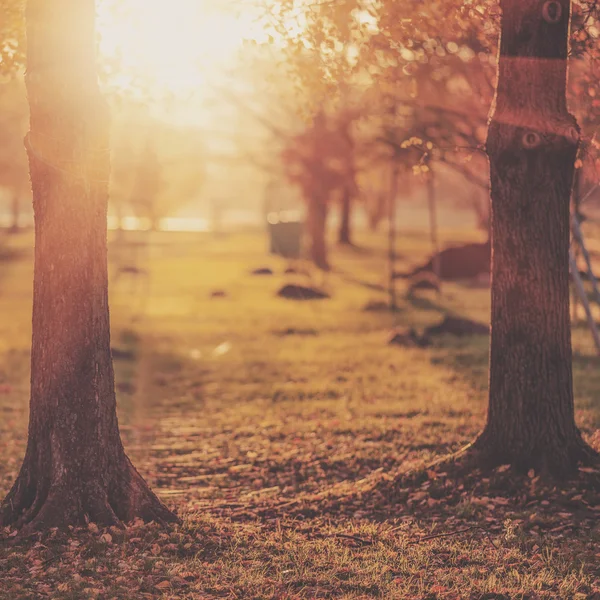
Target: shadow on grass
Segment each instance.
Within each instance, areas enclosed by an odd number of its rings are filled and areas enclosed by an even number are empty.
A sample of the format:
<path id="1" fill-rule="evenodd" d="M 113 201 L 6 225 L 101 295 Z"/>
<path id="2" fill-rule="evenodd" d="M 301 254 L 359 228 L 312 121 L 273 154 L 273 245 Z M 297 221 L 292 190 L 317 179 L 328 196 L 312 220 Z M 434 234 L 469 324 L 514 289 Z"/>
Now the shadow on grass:
<path id="1" fill-rule="evenodd" d="M 336 246 L 337 252 L 341 254 L 345 251 L 354 255 L 369 256 L 376 256 L 387 257 L 387 249 L 376 248 L 363 245 L 359 245 L 355 243 L 348 244 L 338 243 Z M 406 258 L 404 254 L 397 252 L 395 257 L 399 260 Z"/>
<path id="2" fill-rule="evenodd" d="M 0 245 L 0 263 L 8 263 L 15 262 L 29 255 L 30 255 L 30 250 L 23 248 L 12 248 Z"/>
<path id="3" fill-rule="evenodd" d="M 413 308 L 424 311 L 432 311 L 440 313 L 443 317 L 450 316 L 458 316 L 446 306 L 425 296 L 421 295 L 407 294 L 405 298 L 407 302 L 411 304 Z"/>
<path id="4" fill-rule="evenodd" d="M 387 287 L 381 284 L 370 282 L 355 276 L 352 274 L 338 267 L 333 270 L 344 282 L 357 285 L 375 291 L 383 292 L 387 291 Z"/>
<path id="5" fill-rule="evenodd" d="M 25 258 L 31 258 L 33 255 L 33 247 L 25 246 L 17 246 L 14 242 L 17 238 L 14 234 L 0 233 L 0 265 L 16 262 Z"/>
<path id="6" fill-rule="evenodd" d="M 489 336 L 469 336 L 461 339 L 447 335 L 437 338 L 430 364 L 443 366 L 451 369 L 475 390 L 483 391 L 487 389 L 488 381 L 489 351 Z"/>
<path id="7" fill-rule="evenodd" d="M 486 393 L 488 388 L 489 364 L 489 336 L 471 336 L 460 339 L 445 335 L 437 339 L 432 351 L 431 364 L 445 367 L 450 369 L 474 390 L 481 393 Z M 597 391 L 600 387 L 600 356 L 585 354 L 575 351 L 573 357 L 574 394 L 576 403 L 576 409 L 582 411 L 578 417 L 582 431 L 591 434 L 596 428 L 600 427 L 600 403 L 597 399 Z"/>

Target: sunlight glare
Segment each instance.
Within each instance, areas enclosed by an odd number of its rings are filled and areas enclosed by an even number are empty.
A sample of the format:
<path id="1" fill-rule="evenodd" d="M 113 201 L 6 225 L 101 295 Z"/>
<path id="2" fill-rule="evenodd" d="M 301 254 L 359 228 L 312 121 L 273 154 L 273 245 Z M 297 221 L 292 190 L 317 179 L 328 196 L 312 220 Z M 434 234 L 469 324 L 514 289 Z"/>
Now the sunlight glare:
<path id="1" fill-rule="evenodd" d="M 110 77 L 109 85 L 120 90 L 126 89 L 135 80 L 141 80 L 150 88 L 148 92 L 168 93 L 178 97 L 196 93 L 203 86 L 217 84 L 226 70 L 236 63 L 238 54 L 247 40 L 263 43 L 269 39 L 257 19 L 256 11 L 242 10 L 235 13 L 230 9 L 215 9 L 216 2 L 210 3 L 199 0 L 174 0 L 149 3 L 145 0 L 101 0 L 98 9 L 98 24 L 101 56 L 116 66 Z"/>

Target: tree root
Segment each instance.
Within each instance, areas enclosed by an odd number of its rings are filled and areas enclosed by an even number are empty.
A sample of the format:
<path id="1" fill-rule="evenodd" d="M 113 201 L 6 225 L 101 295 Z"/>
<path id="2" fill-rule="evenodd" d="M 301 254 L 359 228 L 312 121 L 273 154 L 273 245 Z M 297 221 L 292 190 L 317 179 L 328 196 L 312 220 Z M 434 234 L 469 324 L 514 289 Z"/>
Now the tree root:
<path id="1" fill-rule="evenodd" d="M 568 493 L 576 490 L 584 495 L 600 493 L 600 455 L 579 436 L 573 440 L 573 444 L 557 456 L 546 453 L 543 468 L 535 469 L 532 462 L 512 462 L 507 454 L 495 453 L 486 438 L 481 436 L 473 442 L 453 453 L 441 457 L 426 465 L 397 476 L 391 486 L 386 481 L 378 485 L 379 493 L 390 501 L 397 502 L 406 488 L 417 489 L 427 480 L 438 481 L 452 481 L 456 486 L 460 482 L 462 491 L 482 495 L 498 495 L 517 498 L 524 493 L 536 498 L 545 497 L 557 493 L 561 490 Z M 560 462 L 559 457 L 568 456 L 568 462 Z"/>
<path id="2" fill-rule="evenodd" d="M 532 470 L 545 480 L 557 482 L 572 480 L 578 476 L 581 467 L 600 467 L 600 453 L 586 443 L 578 432 L 566 449 L 548 445 L 541 451 L 533 448 L 528 452 L 510 452 L 493 442 L 488 432 L 484 431 L 478 438 L 456 452 L 439 458 L 426 466 L 425 471 L 447 465 L 454 465 L 456 469 L 466 474 L 476 468 L 484 472 L 490 472 L 496 468 L 508 464 L 516 473 L 524 474 Z"/>
<path id="3" fill-rule="evenodd" d="M 580 467 L 596 466 L 600 464 L 600 454 L 585 442 L 577 429 L 566 444 L 558 443 L 552 443 L 522 448 L 516 448 L 502 443 L 486 428 L 470 447 L 469 452 L 471 461 L 480 468 L 487 471 L 503 465 L 509 465 L 517 472 L 523 474 L 532 470 L 546 480 L 566 481 L 577 477 Z"/>
<path id="4" fill-rule="evenodd" d="M 511 454 L 505 451 L 498 451 L 498 445 L 493 444 L 488 434 L 484 431 L 479 437 L 456 452 L 440 457 L 423 467 L 409 473 L 405 473 L 403 477 L 417 476 L 433 469 L 449 466 L 458 474 L 468 475 L 475 470 L 488 473 L 501 466 L 508 465 L 518 474 L 526 474 L 532 469 L 545 480 L 557 483 L 570 481 L 578 477 L 581 468 L 591 467 L 600 469 L 600 453 L 586 443 L 578 432 L 572 442 L 567 449 L 555 449 L 549 446 L 544 453 L 538 453 L 532 452 L 523 456 Z"/>
<path id="5" fill-rule="evenodd" d="M 112 469 L 113 473 L 108 486 L 103 486 L 100 482 L 80 480 L 73 483 L 75 478 L 70 478 L 71 483 L 50 482 L 49 476 L 36 478 L 31 462 L 26 460 L 14 486 L 0 508 L 0 526 L 11 526 L 19 530 L 20 537 L 28 537 L 35 533 L 55 527 L 63 529 L 69 526 L 84 526 L 91 521 L 103 527 L 116 526 L 121 528 L 138 518 L 146 522 L 156 522 L 162 524 L 179 523 L 180 519 L 161 502 L 123 452 L 119 468 Z"/>
<path id="6" fill-rule="evenodd" d="M 119 471 L 116 483 L 110 494 L 115 510 L 121 521 L 126 523 L 131 522 L 136 518 L 140 518 L 146 522 L 154 521 L 163 525 L 180 522 L 179 518 L 161 502 L 135 468 L 129 459 L 125 456 L 126 466 Z"/>

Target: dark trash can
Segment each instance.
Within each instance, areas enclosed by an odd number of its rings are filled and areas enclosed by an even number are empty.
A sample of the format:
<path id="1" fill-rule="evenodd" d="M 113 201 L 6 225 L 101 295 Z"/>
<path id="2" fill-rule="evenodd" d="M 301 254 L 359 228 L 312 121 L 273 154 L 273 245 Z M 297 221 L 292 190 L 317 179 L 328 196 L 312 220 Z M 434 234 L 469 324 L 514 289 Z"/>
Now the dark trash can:
<path id="1" fill-rule="evenodd" d="M 270 240 L 270 253 L 288 259 L 298 259 L 301 257 L 302 245 L 303 223 L 296 217 L 292 217 L 285 214 L 285 212 L 270 213 L 268 217 L 268 228 Z"/>

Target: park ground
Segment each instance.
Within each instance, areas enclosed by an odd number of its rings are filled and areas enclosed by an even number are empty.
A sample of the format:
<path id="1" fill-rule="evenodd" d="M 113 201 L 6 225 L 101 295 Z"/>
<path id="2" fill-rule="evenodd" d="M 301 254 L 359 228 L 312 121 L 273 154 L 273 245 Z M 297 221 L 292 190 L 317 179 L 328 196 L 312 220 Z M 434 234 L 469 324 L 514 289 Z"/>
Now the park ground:
<path id="1" fill-rule="evenodd" d="M 235 598 L 240 599 L 386 598 L 435 599 L 600 598 L 600 495 L 577 483 L 554 490 L 532 474 L 520 476 L 503 469 L 455 478 L 447 465 L 432 467 L 433 461 L 463 447 L 476 436 L 485 422 L 488 337 L 438 338 L 430 349 L 388 345 L 393 327 L 426 327 L 449 313 L 488 322 L 489 289 L 475 285 L 446 284 L 440 297 L 429 291 L 409 299 L 400 281 L 397 313 L 380 309 L 387 296 L 378 287 L 386 281 L 385 234 L 358 236 L 358 248 L 332 249 L 333 272 L 325 279 L 285 273 L 284 261 L 267 256 L 264 235 L 253 231 L 221 236 L 206 234 L 136 234 L 147 241 L 134 252 L 111 243 L 113 346 L 116 369 L 120 425 L 128 453 L 161 498 L 182 517 L 183 523 L 170 529 L 136 523 L 125 531 L 90 528 L 64 533 L 55 530 L 37 540 L 14 543 L 11 530 L 0 532 L 0 600 L 51 599 Z M 26 446 L 32 267 L 31 233 L 2 237 L 0 256 L 0 496 L 5 495 L 15 478 Z M 577 420 L 587 440 L 600 450 L 600 362 L 584 325 L 574 327 L 574 365 Z M 399 235 L 400 270 L 425 258 L 430 247 L 422 231 Z M 276 296 L 285 283 L 323 284 L 331 298 L 299 302 Z M 478 238 L 472 233 L 444 230 L 444 243 Z M 117 274 L 118 267 L 131 263 L 148 270 L 148 275 Z M 273 275 L 251 275 L 259 267 L 271 267 Z"/>

